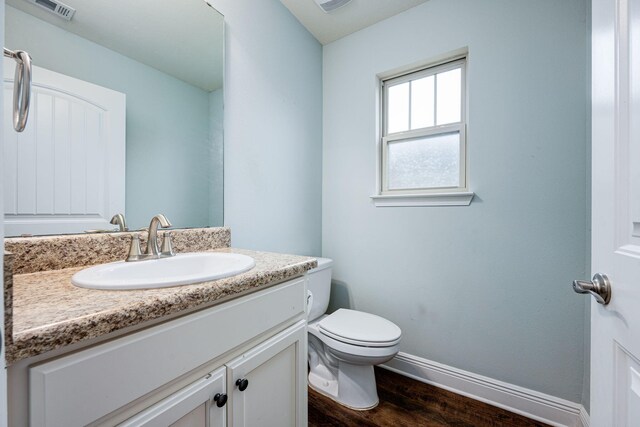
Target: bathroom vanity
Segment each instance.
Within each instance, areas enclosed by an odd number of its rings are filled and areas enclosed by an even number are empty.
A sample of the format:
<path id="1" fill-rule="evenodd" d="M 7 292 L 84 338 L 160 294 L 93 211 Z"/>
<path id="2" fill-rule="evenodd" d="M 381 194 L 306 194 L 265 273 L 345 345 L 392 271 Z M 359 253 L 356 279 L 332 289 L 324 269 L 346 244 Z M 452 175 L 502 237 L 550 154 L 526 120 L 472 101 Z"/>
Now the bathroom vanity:
<path id="1" fill-rule="evenodd" d="M 55 426 L 97 425 L 150 426 L 303 426 L 307 425 L 306 371 L 306 272 L 317 264 L 313 258 L 230 249 L 227 243 L 214 250 L 251 255 L 257 264 L 251 271 L 229 278 L 179 287 L 130 291 L 103 291 L 77 288 L 70 284 L 70 277 L 83 267 L 76 267 L 19 273 L 37 269 L 37 256 L 31 256 L 29 262 L 13 259 L 15 274 L 9 284 L 13 299 L 12 334 L 7 349 L 9 384 L 10 425 Z M 191 242 L 193 251 L 201 251 L 203 245 L 217 246 L 206 240 L 196 243 L 174 231 L 176 248 L 180 252 Z M 80 250 L 67 243 L 67 255 L 59 266 L 67 266 Z M 121 247 L 117 240 L 127 241 L 122 235 L 106 237 L 114 247 Z M 37 239 L 41 242 L 56 239 L 78 239 L 84 235 Z M 208 229 L 218 233 L 228 229 Z M 16 253 L 25 248 L 13 246 Z"/>

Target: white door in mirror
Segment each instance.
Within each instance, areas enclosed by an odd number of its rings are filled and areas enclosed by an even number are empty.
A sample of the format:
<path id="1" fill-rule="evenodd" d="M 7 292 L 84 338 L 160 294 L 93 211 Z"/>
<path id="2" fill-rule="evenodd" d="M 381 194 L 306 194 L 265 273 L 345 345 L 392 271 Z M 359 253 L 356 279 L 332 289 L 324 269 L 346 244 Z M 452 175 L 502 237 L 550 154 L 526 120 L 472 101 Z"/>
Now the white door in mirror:
<path id="1" fill-rule="evenodd" d="M 121 261 L 89 267 L 78 272 L 72 277 L 72 282 L 75 286 L 92 289 L 115 290 L 149 289 L 192 284 L 229 277 L 243 273 L 251 269 L 256 265 L 254 259 L 246 255 L 230 253 L 204 252 L 202 253 L 193 253 L 179 254 L 173 257 L 137 262 L 127 262 Z"/>

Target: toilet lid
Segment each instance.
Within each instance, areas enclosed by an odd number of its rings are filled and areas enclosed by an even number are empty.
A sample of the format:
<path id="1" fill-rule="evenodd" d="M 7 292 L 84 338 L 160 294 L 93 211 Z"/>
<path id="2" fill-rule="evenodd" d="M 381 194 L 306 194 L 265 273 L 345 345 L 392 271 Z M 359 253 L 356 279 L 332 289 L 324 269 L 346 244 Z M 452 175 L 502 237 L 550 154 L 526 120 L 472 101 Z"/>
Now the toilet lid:
<path id="1" fill-rule="evenodd" d="M 321 320 L 318 325 L 320 332 L 330 337 L 343 342 L 356 345 L 372 347 L 382 347 L 394 345 L 398 343 L 401 336 L 401 329 L 393 323 L 379 316 L 354 310 L 340 309 Z"/>

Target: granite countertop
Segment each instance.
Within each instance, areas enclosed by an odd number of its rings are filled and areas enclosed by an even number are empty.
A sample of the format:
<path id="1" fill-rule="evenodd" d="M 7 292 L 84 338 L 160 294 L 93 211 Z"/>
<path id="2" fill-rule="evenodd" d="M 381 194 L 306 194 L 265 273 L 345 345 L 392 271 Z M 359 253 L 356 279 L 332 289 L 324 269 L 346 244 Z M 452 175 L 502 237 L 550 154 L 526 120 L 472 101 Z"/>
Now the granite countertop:
<path id="1" fill-rule="evenodd" d="M 203 308 L 258 290 L 303 274 L 317 265 L 316 258 L 227 248 L 220 248 L 212 251 L 245 254 L 255 259 L 256 266 L 247 272 L 233 277 L 191 285 L 145 290 L 115 291 L 94 290 L 75 287 L 71 283 L 71 275 L 86 267 L 77 267 L 13 275 L 13 285 L 12 342 L 7 343 L 6 356 L 8 364 L 75 343 L 99 337 L 118 330 L 185 311 Z"/>

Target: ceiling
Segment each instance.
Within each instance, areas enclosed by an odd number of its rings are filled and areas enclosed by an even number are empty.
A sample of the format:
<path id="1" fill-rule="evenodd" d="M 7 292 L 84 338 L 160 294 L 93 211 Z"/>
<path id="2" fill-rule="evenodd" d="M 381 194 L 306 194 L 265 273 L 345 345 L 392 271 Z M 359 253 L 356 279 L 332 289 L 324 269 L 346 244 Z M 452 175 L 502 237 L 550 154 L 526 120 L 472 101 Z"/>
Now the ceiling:
<path id="1" fill-rule="evenodd" d="M 76 34 L 188 83 L 207 91 L 215 90 L 222 86 L 223 29 L 224 21 L 223 16 L 202 0 L 181 0 L 177 2 L 171 2 L 152 0 L 62 0 L 65 4 L 77 10 L 71 21 L 67 21 L 25 0 L 7 0 L 7 4 L 63 29 Z"/>
<path id="2" fill-rule="evenodd" d="M 346 5 L 330 13 L 326 13 L 312 0 L 280 0 L 303 25 L 324 45 L 404 11 L 427 1 L 428 0 L 353 0 Z"/>

